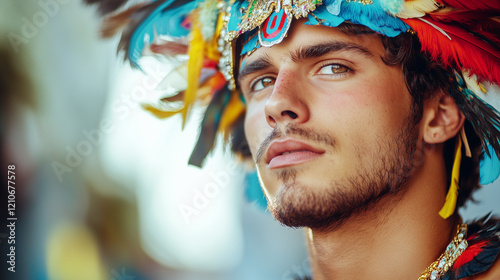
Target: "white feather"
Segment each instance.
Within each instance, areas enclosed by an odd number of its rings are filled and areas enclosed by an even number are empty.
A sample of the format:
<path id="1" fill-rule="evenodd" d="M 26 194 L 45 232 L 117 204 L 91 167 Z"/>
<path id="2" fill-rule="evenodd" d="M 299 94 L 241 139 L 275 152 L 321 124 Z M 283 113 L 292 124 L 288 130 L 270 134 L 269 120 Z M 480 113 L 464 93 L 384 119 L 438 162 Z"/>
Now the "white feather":
<path id="1" fill-rule="evenodd" d="M 434 24 L 425 19 L 421 18 L 417 18 L 420 20 L 428 24 L 437 30 L 445 36 L 450 40 L 452 40 L 450 36 L 442 29 Z"/>
<path id="2" fill-rule="evenodd" d="M 468 89 L 470 90 L 476 95 L 482 98 L 484 97 L 484 93 L 481 89 L 477 80 L 477 79 L 476 75 L 470 75 L 470 72 L 466 69 L 462 69 L 462 75 L 466 84 Z"/>
<path id="3" fill-rule="evenodd" d="M 480 98 L 500 112 L 500 87 L 495 84 L 491 84 L 487 82 L 481 83 L 481 86 L 480 85 L 476 75 L 472 75 L 469 77 L 469 70 L 462 70 L 462 75 L 466 84 L 468 89 L 470 90 Z M 483 89 L 481 89 L 482 85 Z"/>
<path id="4" fill-rule="evenodd" d="M 403 9 L 402 11 L 396 14 L 397 17 L 402 18 L 416 18 L 421 17 L 428 13 L 438 10 L 441 6 L 434 0 L 410 0 L 404 2 Z"/>
<path id="5" fill-rule="evenodd" d="M 483 84 L 486 90 L 486 92 L 483 99 L 485 101 L 499 112 L 500 112 L 500 86 L 496 84 L 487 82 Z"/>

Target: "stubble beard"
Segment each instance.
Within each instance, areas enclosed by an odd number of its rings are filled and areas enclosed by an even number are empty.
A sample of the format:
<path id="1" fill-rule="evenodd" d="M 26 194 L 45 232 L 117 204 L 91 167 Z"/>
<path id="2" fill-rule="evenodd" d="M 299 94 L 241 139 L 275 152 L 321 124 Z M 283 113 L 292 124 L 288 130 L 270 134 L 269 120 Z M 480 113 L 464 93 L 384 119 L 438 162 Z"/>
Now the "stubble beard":
<path id="1" fill-rule="evenodd" d="M 357 149 L 359 153 L 364 153 L 373 163 L 368 165 L 366 161 L 362 164 L 356 174 L 340 181 L 332 181 L 327 183 L 328 187 L 311 188 L 296 181 L 297 172 L 302 172 L 295 168 L 288 168 L 274 174 L 283 184 L 278 191 L 274 199 L 268 203 L 270 211 L 277 220 L 285 226 L 294 227 L 308 227 L 314 229 L 335 229 L 351 218 L 361 215 L 367 211 L 372 210 L 377 203 L 384 198 L 391 196 L 396 197 L 403 193 L 414 168 L 414 157 L 417 147 L 418 129 L 412 118 L 408 118 L 397 136 L 390 139 L 384 143 L 380 143 L 380 149 L 373 149 L 369 152 Z"/>

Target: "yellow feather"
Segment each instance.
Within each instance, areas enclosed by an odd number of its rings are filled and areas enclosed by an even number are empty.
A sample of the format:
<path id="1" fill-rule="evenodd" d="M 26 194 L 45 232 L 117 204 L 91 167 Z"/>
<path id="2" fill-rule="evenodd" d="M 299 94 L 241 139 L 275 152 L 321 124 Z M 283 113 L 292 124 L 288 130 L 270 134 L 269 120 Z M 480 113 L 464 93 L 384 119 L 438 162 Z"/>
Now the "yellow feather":
<path id="1" fill-rule="evenodd" d="M 203 65 L 205 44 L 202 36 L 198 20 L 192 23 L 195 25 L 191 32 L 191 41 L 189 45 L 188 56 L 189 54 L 188 69 L 188 86 L 185 92 L 184 103 L 184 107 L 182 110 L 182 116 L 183 120 L 182 124 L 182 128 L 184 128 L 188 114 L 196 99 L 199 85 L 199 79 L 201 71 Z"/>
<path id="2" fill-rule="evenodd" d="M 428 13 L 435 11 L 439 8 L 439 4 L 434 0 L 408 0 L 410 1 L 405 1 L 403 6 L 403 10 L 397 14 L 396 15 L 397 17 L 402 18 L 416 18 L 421 17 Z"/>
<path id="3" fill-rule="evenodd" d="M 183 111 L 183 109 L 178 110 L 174 111 L 167 111 L 157 108 L 154 106 L 150 104 L 146 104 L 142 105 L 144 109 L 150 112 L 157 117 L 161 119 L 166 118 L 168 118 Z"/>
<path id="4" fill-rule="evenodd" d="M 227 105 L 225 110 L 220 121 L 219 127 L 219 131 L 223 132 L 226 139 L 227 135 L 228 137 L 227 131 L 228 133 L 228 128 L 234 124 L 234 123 L 238 118 L 245 110 L 245 106 L 241 100 L 237 93 L 233 93 L 230 100 Z"/>
<path id="5" fill-rule="evenodd" d="M 455 157 L 452 169 L 451 183 L 446 197 L 446 201 L 444 205 L 440 211 L 439 214 L 442 218 L 446 219 L 452 215 L 455 211 L 458 194 L 458 185 L 460 169 L 460 166 L 462 155 L 461 149 L 462 143 L 460 136 L 457 136 L 457 140 L 455 150 Z"/>

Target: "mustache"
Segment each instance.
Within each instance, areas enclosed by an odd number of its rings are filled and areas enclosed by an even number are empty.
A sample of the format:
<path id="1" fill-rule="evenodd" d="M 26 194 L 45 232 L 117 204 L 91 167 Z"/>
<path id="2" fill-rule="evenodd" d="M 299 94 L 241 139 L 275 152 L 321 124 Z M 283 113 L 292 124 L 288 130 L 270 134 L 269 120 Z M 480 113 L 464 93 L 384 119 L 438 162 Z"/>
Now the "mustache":
<path id="1" fill-rule="evenodd" d="M 285 136 L 290 136 L 295 135 L 300 137 L 300 139 L 308 140 L 313 142 L 320 143 L 324 144 L 328 146 L 335 147 L 335 140 L 332 136 L 327 133 L 320 133 L 308 128 L 301 128 L 294 124 L 287 124 L 282 130 L 277 126 L 274 127 L 272 131 L 262 142 L 259 146 L 256 156 L 256 163 L 261 163 L 264 159 L 265 153 L 273 140 Z"/>

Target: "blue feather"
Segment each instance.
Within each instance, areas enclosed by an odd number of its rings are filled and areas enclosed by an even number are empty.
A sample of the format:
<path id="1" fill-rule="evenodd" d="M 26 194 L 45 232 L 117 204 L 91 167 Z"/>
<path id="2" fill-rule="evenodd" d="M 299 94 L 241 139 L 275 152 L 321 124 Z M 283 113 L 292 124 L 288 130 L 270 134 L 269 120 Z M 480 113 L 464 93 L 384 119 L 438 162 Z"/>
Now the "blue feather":
<path id="1" fill-rule="evenodd" d="M 266 210 L 268 206 L 266 198 L 261 188 L 257 173 L 258 172 L 254 171 L 246 174 L 246 179 L 245 177 L 246 182 L 245 187 L 245 196 L 248 202 L 252 203 L 258 207 L 260 209 L 264 211 Z"/>
<path id="2" fill-rule="evenodd" d="M 402 11 L 404 6 L 404 0 L 384 0 L 386 1 L 381 1 L 381 7 L 386 11 L 392 14 L 396 14 Z"/>
<path id="3" fill-rule="evenodd" d="M 138 61 L 142 54 L 145 45 L 150 45 L 153 41 L 156 35 L 166 35 L 174 37 L 183 37 L 189 35 L 189 30 L 181 26 L 185 17 L 193 11 L 191 10 L 196 9 L 197 1 L 185 1 L 185 4 L 174 8 L 168 7 L 177 1 L 173 0 L 168 0 L 163 3 L 148 16 L 135 30 L 131 37 L 129 47 L 129 59 L 131 63 L 138 67 Z"/>
<path id="4" fill-rule="evenodd" d="M 485 152 L 482 159 L 480 162 L 480 184 L 485 185 L 489 184 L 495 181 L 500 175 L 500 161 L 495 152 L 494 148 L 490 145 L 488 145 L 489 155 Z"/>
<path id="5" fill-rule="evenodd" d="M 326 8 L 329 13 L 333 15 L 339 15 L 340 11 L 340 8 L 342 0 L 326 0 L 325 3 Z"/>
<path id="6" fill-rule="evenodd" d="M 450 92 L 456 103 L 465 116 L 470 122 L 476 134 L 480 139 L 483 150 L 483 157 L 480 162 L 480 184 L 485 185 L 493 182 L 500 176 L 500 163 L 499 159 L 500 153 L 500 113 L 493 107 L 486 102 L 467 88 L 463 78 L 459 73 L 455 73 L 454 78 L 456 84 Z"/>
<path id="7" fill-rule="evenodd" d="M 231 10 L 230 14 L 231 14 L 228 24 L 228 31 L 236 31 L 238 28 L 238 26 L 241 21 L 243 17 L 243 11 L 246 10 L 249 4 L 247 1 L 239 1 L 241 2 L 236 2 L 231 6 Z"/>
<path id="8" fill-rule="evenodd" d="M 320 23 L 326 26 L 335 27 L 345 21 L 366 26 L 371 29 L 379 33 L 389 37 L 393 37 L 407 31 L 410 27 L 401 20 L 389 14 L 381 7 L 380 0 L 373 0 L 373 3 L 365 5 L 361 3 L 353 1 L 349 2 L 342 1 L 340 7 L 340 14 L 337 15 L 330 13 L 328 7 L 324 5 L 319 6 L 313 13 L 317 18 L 324 20 L 324 21 Z M 318 23 L 314 17 L 309 15 L 307 24 L 314 25 Z"/>
<path id="9" fill-rule="evenodd" d="M 256 32 L 248 32 L 244 34 L 243 33 L 242 38 L 247 42 L 243 45 L 242 50 L 240 54 L 241 56 L 245 54 L 261 47 L 259 42 L 258 37 Z"/>

